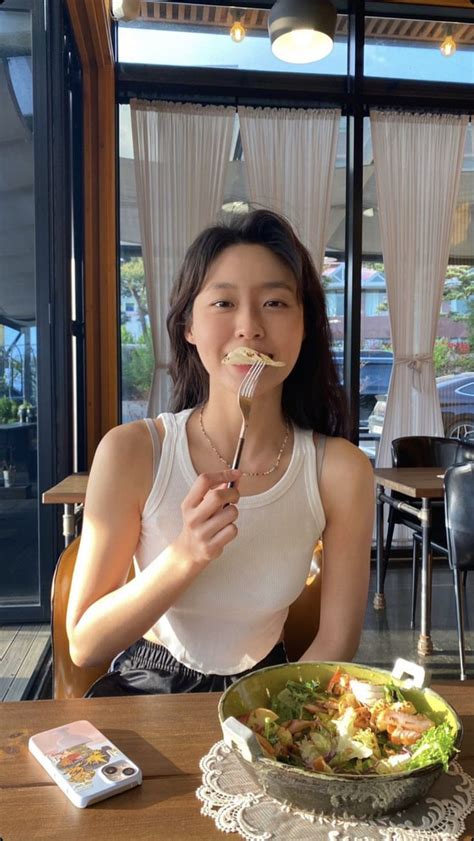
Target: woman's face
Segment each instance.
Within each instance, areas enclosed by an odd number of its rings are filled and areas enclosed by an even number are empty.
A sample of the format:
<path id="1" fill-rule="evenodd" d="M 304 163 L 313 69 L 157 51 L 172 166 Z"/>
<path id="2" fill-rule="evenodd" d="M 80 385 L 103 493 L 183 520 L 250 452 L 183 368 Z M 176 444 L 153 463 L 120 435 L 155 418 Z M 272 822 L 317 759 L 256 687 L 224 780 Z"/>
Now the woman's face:
<path id="1" fill-rule="evenodd" d="M 227 247 L 211 264 L 201 290 L 194 301 L 191 321 L 185 333 L 187 341 L 195 345 L 201 360 L 210 377 L 211 389 L 217 382 L 235 392 L 248 370 L 248 366 L 221 365 L 223 357 L 237 347 L 244 345 L 284 362 L 286 366 L 277 368 L 267 367 L 259 381 L 258 393 L 281 386 L 297 361 L 304 335 L 304 322 L 303 307 L 297 296 L 297 284 L 291 269 L 270 250 L 260 245 L 240 244 Z"/>

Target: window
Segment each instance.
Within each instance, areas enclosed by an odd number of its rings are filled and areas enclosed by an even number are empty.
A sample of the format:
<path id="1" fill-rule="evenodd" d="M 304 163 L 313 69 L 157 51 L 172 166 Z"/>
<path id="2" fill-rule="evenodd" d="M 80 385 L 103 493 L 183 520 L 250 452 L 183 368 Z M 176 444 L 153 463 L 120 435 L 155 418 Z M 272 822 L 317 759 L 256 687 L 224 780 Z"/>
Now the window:
<path id="1" fill-rule="evenodd" d="M 440 82 L 464 85 L 474 82 L 474 25 L 463 10 L 459 10 L 460 20 L 451 23 L 407 18 L 365 16 L 364 77 L 357 96 L 345 95 L 339 135 L 323 275 L 334 350 L 341 371 L 344 347 L 346 271 L 345 259 L 346 213 L 346 115 L 353 116 L 355 104 L 388 103 L 393 107 L 438 110 L 443 107 Z M 180 66 L 223 67 L 232 69 L 275 70 L 285 74 L 285 94 L 274 104 L 282 104 L 304 93 L 295 76 L 299 72 L 344 77 L 347 70 L 347 16 L 338 15 L 334 54 L 313 66 L 294 66 L 277 62 L 273 67 L 266 27 L 266 11 L 251 9 L 240 10 L 247 33 L 241 44 L 233 44 L 228 33 L 236 10 L 229 7 L 182 3 L 168 4 L 153 3 L 142 4 L 141 18 L 136 23 L 119 25 L 119 60 Z M 363 119 L 362 177 L 363 187 L 361 304 L 360 391 L 360 432 L 366 431 L 378 397 L 388 391 L 393 359 L 384 266 L 380 238 L 377 197 L 369 118 Z M 463 357 L 464 364 L 471 365 L 472 342 L 469 338 L 472 286 L 474 225 L 471 174 L 474 169 L 474 136 L 470 125 L 467 139 L 461 184 L 442 307 L 438 341 L 448 340 L 449 359 Z M 125 188 L 121 209 L 122 226 L 126 220 L 127 237 L 122 236 L 122 259 L 140 258 L 138 226 L 127 192 L 133 180 L 133 156 L 130 150 L 121 162 Z M 248 204 L 245 183 L 245 161 L 238 154 L 230 162 L 223 210 L 246 211 Z M 439 48 L 450 28 L 457 47 L 452 57 L 443 56 Z M 124 100 L 140 89 L 131 72 L 123 84 Z M 317 82 L 327 103 L 329 90 L 339 89 L 323 77 Z M 403 99 L 409 86 L 392 86 L 390 79 L 412 80 L 409 103 Z M 131 335 L 132 314 L 123 302 L 123 326 Z M 251 104 L 258 104 L 258 84 L 248 93 Z M 158 40 L 167 35 L 170 50 L 157 49 Z M 127 124 L 126 106 L 121 106 L 123 135 Z M 200 96 L 197 84 L 193 91 L 195 98 Z M 253 84 L 245 77 L 245 87 Z M 161 87 L 158 95 L 166 96 Z M 358 225 L 356 218 L 348 223 Z"/>
<path id="2" fill-rule="evenodd" d="M 375 18 L 367 17 L 365 27 L 364 72 L 366 76 L 470 84 L 474 83 L 474 24 L 413 20 L 407 19 Z M 452 39 L 455 46 L 455 52 L 449 55 L 443 55 L 440 48 L 447 37 Z"/>
<path id="3" fill-rule="evenodd" d="M 150 329 L 137 207 L 130 111 L 129 105 L 121 105 L 119 113 L 120 143 L 120 236 L 121 243 L 120 277 L 122 422 L 127 422 L 145 416 L 154 367 L 154 360 Z M 345 117 L 340 122 L 330 222 L 330 234 L 322 280 L 327 296 L 329 315 L 334 348 L 342 348 L 344 335 L 344 289 L 345 265 L 341 258 L 344 254 L 344 231 L 345 203 Z M 222 208 L 222 214 L 229 212 L 247 212 L 249 204 L 246 182 L 246 169 L 239 140 L 238 113 L 235 120 L 234 140 L 231 145 L 232 157 L 228 164 Z"/>
<path id="4" fill-rule="evenodd" d="M 118 37 L 119 61 L 135 63 L 208 67 L 247 70 L 341 75 L 347 72 L 347 16 L 338 15 L 335 46 L 331 54 L 325 60 L 307 65 L 288 65 L 275 58 L 271 51 L 267 25 L 268 11 L 261 9 L 238 9 L 226 6 L 204 6 L 182 3 L 142 3 L 140 17 L 136 23 L 119 24 Z M 245 28 L 245 37 L 238 43 L 232 40 L 229 30 L 238 21 Z"/>
<path id="5" fill-rule="evenodd" d="M 37 360 L 34 193 L 33 88 L 31 61 L 31 13 L 0 10 L 0 49 L 4 60 L 0 65 L 0 99 L 1 103 L 0 138 L 2 153 L 0 160 L 0 274 L 1 282 L 0 339 L 0 537 L 9 537 L 2 545 L 2 574 L 0 578 L 0 606 L 33 605 L 39 602 L 37 458 Z"/>

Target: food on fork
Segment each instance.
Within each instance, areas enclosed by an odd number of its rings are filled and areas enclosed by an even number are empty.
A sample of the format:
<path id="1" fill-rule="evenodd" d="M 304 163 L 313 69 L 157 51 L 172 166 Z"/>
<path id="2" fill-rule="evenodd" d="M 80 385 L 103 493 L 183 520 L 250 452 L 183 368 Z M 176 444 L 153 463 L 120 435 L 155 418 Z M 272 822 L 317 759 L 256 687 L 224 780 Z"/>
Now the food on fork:
<path id="1" fill-rule="evenodd" d="M 252 365 L 258 362 L 262 362 L 266 365 L 274 367 L 281 367 L 285 365 L 284 362 L 275 360 L 266 354 L 244 346 L 239 346 L 228 353 L 222 360 L 222 364 L 239 365 Z"/>

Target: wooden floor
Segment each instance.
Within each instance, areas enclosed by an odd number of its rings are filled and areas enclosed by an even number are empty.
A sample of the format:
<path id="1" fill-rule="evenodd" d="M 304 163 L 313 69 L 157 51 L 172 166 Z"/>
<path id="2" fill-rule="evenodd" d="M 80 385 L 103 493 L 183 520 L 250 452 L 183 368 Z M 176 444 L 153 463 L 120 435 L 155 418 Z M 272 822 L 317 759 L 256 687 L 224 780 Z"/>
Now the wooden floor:
<path id="1" fill-rule="evenodd" d="M 44 624 L 29 624 L 0 626 L 0 702 L 16 701 L 40 696 L 41 688 L 47 676 L 48 666 L 50 659 L 50 626 L 48 622 Z"/>

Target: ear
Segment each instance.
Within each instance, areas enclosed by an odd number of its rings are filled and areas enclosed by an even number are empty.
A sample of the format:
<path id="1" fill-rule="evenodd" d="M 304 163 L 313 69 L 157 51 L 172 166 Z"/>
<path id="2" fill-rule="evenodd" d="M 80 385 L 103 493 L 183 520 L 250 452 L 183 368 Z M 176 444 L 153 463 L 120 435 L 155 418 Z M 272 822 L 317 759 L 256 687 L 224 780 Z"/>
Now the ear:
<path id="1" fill-rule="evenodd" d="M 195 344 L 195 341 L 192 328 L 192 323 L 190 323 L 188 327 L 185 329 L 184 336 L 187 342 L 191 344 Z"/>

